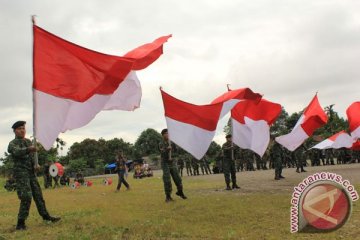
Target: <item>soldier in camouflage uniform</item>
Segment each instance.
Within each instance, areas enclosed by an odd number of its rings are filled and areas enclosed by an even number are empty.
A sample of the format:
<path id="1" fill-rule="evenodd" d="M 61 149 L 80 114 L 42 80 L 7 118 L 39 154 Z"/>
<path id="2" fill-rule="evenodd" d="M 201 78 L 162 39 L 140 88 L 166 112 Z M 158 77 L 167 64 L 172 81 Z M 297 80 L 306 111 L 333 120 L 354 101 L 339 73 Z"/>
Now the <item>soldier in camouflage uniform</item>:
<path id="1" fill-rule="evenodd" d="M 166 197 L 165 201 L 168 202 L 173 201 L 171 195 L 172 189 L 171 176 L 177 188 L 176 196 L 177 195 L 183 199 L 187 199 L 183 192 L 183 188 L 182 181 L 172 155 L 176 150 L 175 144 L 171 143 L 169 138 L 167 129 L 163 129 L 161 133 L 163 137 L 163 141 L 159 143 L 159 149 L 161 153 L 161 165 L 163 172 L 163 176 L 164 188 Z"/>
<path id="2" fill-rule="evenodd" d="M 14 123 L 12 127 L 15 134 L 15 139 L 10 142 L 8 147 L 8 151 L 11 155 L 14 161 L 14 177 L 16 181 L 17 195 L 21 202 L 18 217 L 18 222 L 16 228 L 18 230 L 26 230 L 25 220 L 28 218 L 32 198 L 34 198 L 38 211 L 42 218 L 47 221 L 56 222 L 60 220 L 60 218 L 50 216 L 46 208 L 41 189 L 36 176 L 33 155 L 33 153 L 37 151 L 37 147 L 33 146 L 31 141 L 25 137 L 26 132 L 25 127 L 26 121 L 19 121 Z M 37 170 L 40 166 L 36 166 Z"/>
<path id="3" fill-rule="evenodd" d="M 255 171 L 254 164 L 253 166 L 254 160 L 254 153 L 252 151 L 248 149 L 244 149 L 244 155 L 246 166 L 246 170 L 249 171 Z"/>
<path id="4" fill-rule="evenodd" d="M 281 178 L 285 178 L 282 175 L 282 170 L 283 166 L 282 161 L 282 152 L 283 152 L 282 148 L 280 144 L 276 142 L 274 137 L 272 137 L 272 141 L 273 143 L 270 152 L 270 156 L 272 160 L 275 171 L 275 180 L 280 180 Z"/>
<path id="5" fill-rule="evenodd" d="M 294 156 L 295 160 L 296 158 L 297 167 L 296 172 L 299 173 L 301 169 L 301 172 L 307 172 L 304 169 L 304 163 L 306 160 L 306 154 L 304 149 L 303 146 L 300 146 L 293 152 Z"/>
<path id="6" fill-rule="evenodd" d="M 180 156 L 178 159 L 177 163 L 180 175 L 181 175 L 182 178 L 183 176 L 184 162 L 184 156 Z"/>
<path id="7" fill-rule="evenodd" d="M 231 136 L 230 134 L 226 136 L 226 141 L 223 145 L 222 147 L 223 155 L 223 168 L 226 186 L 226 190 L 237 189 L 241 188 L 237 185 L 236 180 L 236 173 L 234 157 L 234 146 L 232 140 L 232 134 Z M 232 189 L 230 186 L 230 179 L 232 183 Z"/>
<path id="8" fill-rule="evenodd" d="M 188 176 L 192 176 L 193 175 L 191 166 L 191 162 L 192 156 L 189 154 L 187 154 L 185 158 L 185 165 L 187 173 Z"/>
<path id="9" fill-rule="evenodd" d="M 210 167 L 210 163 L 209 159 L 205 154 L 204 161 L 205 165 L 205 169 L 207 173 L 212 174 Z"/>
<path id="10" fill-rule="evenodd" d="M 333 150 L 331 149 L 326 149 L 325 151 L 326 165 L 334 165 L 334 157 Z"/>
<path id="11" fill-rule="evenodd" d="M 206 155 L 201 159 L 199 160 L 200 166 L 200 168 L 203 176 L 206 172 L 207 176 L 209 174 L 208 171 L 208 170 L 206 166 Z"/>
<path id="12" fill-rule="evenodd" d="M 50 174 L 49 170 L 51 163 L 51 161 L 49 160 L 44 164 L 43 168 L 44 172 L 43 171 L 44 176 L 43 174 L 44 180 L 44 185 L 45 189 L 50 188 L 48 187 L 52 187 L 52 178 Z"/>
<path id="13" fill-rule="evenodd" d="M 199 174 L 199 161 L 193 157 L 192 156 L 191 160 L 193 171 L 194 176 L 200 175 Z"/>

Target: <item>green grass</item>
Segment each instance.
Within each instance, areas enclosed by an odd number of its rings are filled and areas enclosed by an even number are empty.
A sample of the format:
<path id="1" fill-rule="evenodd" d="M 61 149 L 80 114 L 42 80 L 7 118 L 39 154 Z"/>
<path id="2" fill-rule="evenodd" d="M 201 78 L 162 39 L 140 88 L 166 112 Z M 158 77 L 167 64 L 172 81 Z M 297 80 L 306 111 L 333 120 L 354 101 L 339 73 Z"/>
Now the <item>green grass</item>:
<path id="1" fill-rule="evenodd" d="M 87 239 L 357 239 L 360 235 L 360 208 L 358 202 L 354 203 L 352 216 L 348 223 L 342 228 L 334 232 L 323 234 L 290 234 L 289 229 L 289 213 L 291 192 L 281 191 L 277 193 L 265 191 L 247 192 L 242 190 L 228 192 L 222 190 L 224 186 L 222 175 L 208 177 L 184 177 L 184 190 L 190 199 L 184 200 L 172 195 L 176 201 L 165 205 L 162 181 L 159 174 L 152 178 L 139 180 L 129 179 L 133 190 L 115 193 L 115 185 L 107 186 L 101 185 L 101 179 L 96 179 L 92 187 L 73 190 L 66 187 L 58 189 L 42 190 L 50 213 L 62 217 L 62 221 L 55 224 L 43 222 L 38 214 L 34 203 L 32 203 L 31 212 L 27 223 L 28 231 L 14 231 L 19 203 L 16 194 L 3 191 L 3 179 L 0 179 L 1 188 L 0 193 L 0 239 L 72 239 L 76 240 Z"/>

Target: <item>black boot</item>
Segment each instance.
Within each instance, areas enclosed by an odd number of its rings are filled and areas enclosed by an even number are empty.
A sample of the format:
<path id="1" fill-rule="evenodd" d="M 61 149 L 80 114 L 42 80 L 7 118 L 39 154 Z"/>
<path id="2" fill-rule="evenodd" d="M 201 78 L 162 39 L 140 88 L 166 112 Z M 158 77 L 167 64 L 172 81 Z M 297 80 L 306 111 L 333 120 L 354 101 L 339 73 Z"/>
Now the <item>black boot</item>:
<path id="1" fill-rule="evenodd" d="M 53 222 L 54 223 L 59 221 L 62 219 L 59 217 L 53 217 L 49 215 L 45 215 L 44 217 L 43 215 L 43 220 Z"/>
<path id="2" fill-rule="evenodd" d="M 167 203 L 173 201 L 174 201 L 171 196 L 170 194 L 166 194 L 166 197 L 165 202 Z"/>
<path id="3" fill-rule="evenodd" d="M 232 190 L 232 187 L 231 189 L 230 184 L 225 184 L 227 185 L 226 190 Z"/>
<path id="4" fill-rule="evenodd" d="M 284 179 L 285 177 L 284 178 L 281 174 L 279 177 L 280 179 Z"/>
<path id="5" fill-rule="evenodd" d="M 232 186 L 233 189 L 240 189 L 240 188 L 235 182 Z"/>
<path id="6" fill-rule="evenodd" d="M 183 199 L 187 199 L 187 198 L 184 194 L 182 190 L 178 190 L 176 193 L 176 195 L 182 198 Z"/>
<path id="7" fill-rule="evenodd" d="M 18 219 L 17 226 L 16 225 L 16 230 L 26 230 L 25 220 L 21 219 Z"/>

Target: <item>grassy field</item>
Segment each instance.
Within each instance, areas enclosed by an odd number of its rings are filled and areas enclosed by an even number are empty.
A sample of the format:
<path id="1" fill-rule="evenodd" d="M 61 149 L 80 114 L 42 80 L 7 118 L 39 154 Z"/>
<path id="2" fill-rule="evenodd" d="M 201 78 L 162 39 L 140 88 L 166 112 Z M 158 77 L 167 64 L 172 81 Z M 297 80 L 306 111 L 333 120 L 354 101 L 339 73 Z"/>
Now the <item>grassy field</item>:
<path id="1" fill-rule="evenodd" d="M 239 173 L 238 178 L 242 189 L 234 191 L 224 191 L 224 181 L 222 175 L 187 177 L 183 178 L 185 192 L 188 196 L 189 200 L 182 200 L 174 195 L 175 202 L 165 204 L 161 176 L 161 172 L 156 172 L 155 177 L 139 180 L 129 179 L 132 189 L 128 191 L 114 192 L 116 185 L 106 186 L 101 185 L 102 179 L 94 179 L 94 186 L 87 188 L 83 187 L 76 190 L 65 187 L 58 189 L 43 190 L 47 206 L 51 214 L 61 216 L 63 221 L 53 224 L 44 222 L 38 214 L 34 203 L 32 203 L 31 212 L 27 223 L 28 231 L 15 231 L 16 218 L 19 202 L 15 193 L 8 193 L 2 188 L 4 179 L 0 179 L 0 239 L 149 239 L 360 239 L 360 209 L 358 201 L 354 203 L 352 216 L 345 226 L 335 232 L 323 234 L 291 234 L 289 230 L 289 218 L 290 200 L 293 186 L 306 176 L 316 171 L 325 170 L 318 168 L 308 168 L 308 173 L 302 175 L 294 173 L 294 169 L 287 169 L 283 172 L 287 178 L 278 182 L 273 180 L 273 171 L 262 171 Z M 354 164 L 344 167 L 336 166 L 329 170 L 344 175 L 359 189 L 359 176 L 360 164 Z"/>

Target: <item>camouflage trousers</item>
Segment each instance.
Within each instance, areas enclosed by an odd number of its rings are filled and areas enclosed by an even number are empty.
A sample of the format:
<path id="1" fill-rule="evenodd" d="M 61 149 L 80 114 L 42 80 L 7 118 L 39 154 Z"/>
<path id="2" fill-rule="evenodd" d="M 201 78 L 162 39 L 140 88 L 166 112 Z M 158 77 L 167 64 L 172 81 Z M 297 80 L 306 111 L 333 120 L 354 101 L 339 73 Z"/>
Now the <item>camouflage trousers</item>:
<path id="1" fill-rule="evenodd" d="M 16 180 L 16 186 L 18 198 L 20 199 L 20 206 L 18 215 L 18 219 L 26 220 L 29 214 L 32 199 L 33 197 L 39 214 L 43 217 L 48 215 L 42 193 L 41 188 L 36 177 L 34 173 L 24 172 L 18 172 L 14 171 L 14 176 Z"/>
<path id="2" fill-rule="evenodd" d="M 125 179 L 125 175 L 126 171 L 124 170 L 122 170 L 118 172 L 118 181 L 117 190 L 120 190 L 122 184 L 124 184 L 126 188 L 130 189 L 128 188 L 130 187 L 129 185 Z"/>
<path id="3" fill-rule="evenodd" d="M 223 170 L 226 184 L 229 185 L 231 180 L 232 184 L 236 184 L 236 173 L 235 162 L 233 161 L 227 160 L 229 161 L 224 161 L 223 166 Z"/>
<path id="4" fill-rule="evenodd" d="M 282 173 L 282 160 L 280 159 L 274 159 L 274 164 L 273 162 L 275 171 L 275 177 L 279 177 Z"/>
<path id="5" fill-rule="evenodd" d="M 178 191 L 182 191 L 182 181 L 177 168 L 174 162 L 167 162 L 163 161 L 162 160 L 161 165 L 163 172 L 163 176 L 164 190 L 166 195 L 170 195 L 172 191 L 172 187 L 171 178 L 171 176 L 176 186 Z"/>

